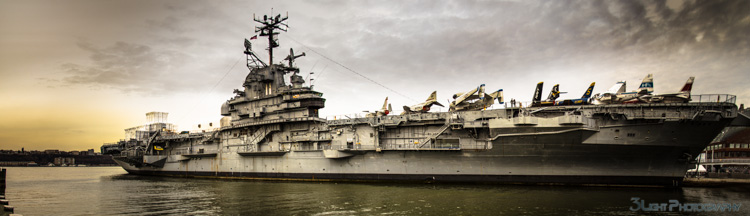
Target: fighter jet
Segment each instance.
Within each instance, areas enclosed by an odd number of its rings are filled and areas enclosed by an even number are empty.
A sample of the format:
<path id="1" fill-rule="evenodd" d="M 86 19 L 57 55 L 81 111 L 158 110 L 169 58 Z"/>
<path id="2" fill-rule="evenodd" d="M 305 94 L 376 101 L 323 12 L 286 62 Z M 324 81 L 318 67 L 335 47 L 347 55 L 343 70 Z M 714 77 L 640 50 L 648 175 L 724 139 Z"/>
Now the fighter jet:
<path id="1" fill-rule="evenodd" d="M 375 112 L 366 114 L 366 117 L 376 117 L 385 116 L 389 114 L 392 110 L 391 104 L 388 103 L 388 97 L 386 97 L 383 106 L 380 110 L 376 110 Z M 365 111 L 363 112 L 367 112 L 369 111 Z"/>
<path id="2" fill-rule="evenodd" d="M 618 95 L 622 95 L 625 91 L 626 87 L 626 81 L 623 80 L 618 82 L 606 91 L 603 93 L 594 95 L 594 99 L 593 104 L 609 104 L 614 102 L 612 101 L 617 101 L 618 99 Z"/>
<path id="3" fill-rule="evenodd" d="M 645 95 L 638 98 L 641 101 L 649 103 L 686 103 L 691 101 L 691 91 L 694 80 L 694 77 L 689 77 L 685 84 L 680 91 L 680 92 L 664 94 L 649 95 Z"/>
<path id="4" fill-rule="evenodd" d="M 543 101 L 539 100 L 541 99 L 541 91 L 543 86 L 543 82 L 539 82 L 541 83 L 538 83 L 537 88 L 535 91 L 534 98 L 532 101 L 532 107 L 545 106 L 552 106 L 555 104 L 555 100 L 559 97 L 562 92 L 559 91 L 559 84 L 557 84 L 551 89 L 550 94 L 549 94 L 547 99 Z"/>
<path id="5" fill-rule="evenodd" d="M 592 82 L 586 91 L 581 98 L 575 99 L 566 99 L 561 101 L 557 101 L 555 102 L 555 106 L 569 105 L 584 105 L 589 104 L 589 99 L 591 96 L 596 82 Z"/>
<path id="6" fill-rule="evenodd" d="M 424 113 L 429 111 L 432 105 L 437 105 L 441 107 L 445 107 L 443 105 L 438 102 L 437 103 L 436 91 L 433 91 L 426 101 L 415 105 L 409 106 L 403 106 L 404 111 L 400 115 L 415 113 Z"/>
<path id="7" fill-rule="evenodd" d="M 651 94 L 653 91 L 653 74 L 648 74 L 642 81 L 642 82 L 637 90 L 630 92 L 625 92 L 626 88 L 626 82 L 622 81 L 618 82 L 608 90 L 600 95 L 596 96 L 595 97 L 593 104 L 616 104 L 628 102 L 630 103 L 639 101 L 638 98 L 647 95 Z"/>
<path id="8" fill-rule="evenodd" d="M 498 90 L 489 94 L 485 94 L 485 85 L 481 84 L 480 86 L 465 93 L 457 93 L 453 95 L 454 101 L 450 105 L 449 111 L 481 110 L 485 109 L 493 104 L 496 97 L 500 104 L 503 104 L 503 90 L 501 89 Z"/>

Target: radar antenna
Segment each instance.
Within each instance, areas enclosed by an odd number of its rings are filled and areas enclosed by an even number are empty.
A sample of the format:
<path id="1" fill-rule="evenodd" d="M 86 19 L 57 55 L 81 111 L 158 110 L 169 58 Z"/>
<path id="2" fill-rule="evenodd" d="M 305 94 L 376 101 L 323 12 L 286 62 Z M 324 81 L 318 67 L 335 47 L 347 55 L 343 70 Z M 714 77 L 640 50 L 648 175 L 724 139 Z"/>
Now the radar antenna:
<path id="1" fill-rule="evenodd" d="M 279 47 L 278 38 L 278 32 L 274 30 L 278 30 L 286 32 L 288 27 L 288 25 L 284 22 L 288 19 L 288 15 L 282 18 L 280 14 L 274 17 L 272 16 L 264 15 L 262 20 L 254 16 L 254 20 L 262 25 L 261 27 L 256 27 L 255 33 L 260 33 L 259 36 L 264 37 L 268 37 L 268 41 L 269 47 L 268 46 L 269 58 L 269 64 L 273 64 L 273 48 Z"/>
<path id="2" fill-rule="evenodd" d="M 303 51 L 302 54 L 294 56 L 293 48 L 290 48 L 290 54 L 283 60 L 288 60 L 289 64 L 290 69 L 291 68 L 295 67 L 293 65 L 293 63 L 295 59 L 306 55 Z"/>
<path id="3" fill-rule="evenodd" d="M 252 69 L 253 68 L 258 68 L 267 66 L 267 64 L 260 59 L 252 50 L 252 46 L 251 42 L 247 39 L 245 39 L 244 46 L 245 44 L 245 49 L 244 53 L 246 54 L 247 58 L 247 67 Z M 251 39 L 257 38 L 257 36 L 253 36 Z"/>

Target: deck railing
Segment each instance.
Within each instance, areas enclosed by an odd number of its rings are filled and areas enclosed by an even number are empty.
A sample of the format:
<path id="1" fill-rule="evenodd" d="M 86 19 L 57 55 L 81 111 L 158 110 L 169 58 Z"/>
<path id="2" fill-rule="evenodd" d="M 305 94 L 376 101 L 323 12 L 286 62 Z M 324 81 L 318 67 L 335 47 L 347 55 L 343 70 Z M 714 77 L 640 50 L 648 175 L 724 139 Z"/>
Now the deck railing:
<path id="1" fill-rule="evenodd" d="M 720 102 L 731 103 L 735 103 L 736 101 L 736 97 L 735 95 L 723 94 L 703 94 L 699 95 L 691 95 L 691 102 L 715 102 L 719 103 Z"/>

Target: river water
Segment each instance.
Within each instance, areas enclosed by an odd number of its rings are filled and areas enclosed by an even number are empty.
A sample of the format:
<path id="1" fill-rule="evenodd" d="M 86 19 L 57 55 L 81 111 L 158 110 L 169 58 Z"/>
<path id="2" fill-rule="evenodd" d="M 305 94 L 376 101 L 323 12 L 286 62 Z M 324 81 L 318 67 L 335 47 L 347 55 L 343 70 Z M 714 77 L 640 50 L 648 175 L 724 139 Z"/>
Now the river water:
<path id="1" fill-rule="evenodd" d="M 120 167 L 8 167 L 6 197 L 15 208 L 15 213 L 26 215 L 249 215 L 561 215 L 626 215 L 650 213 L 630 210 L 638 207 L 632 200 L 635 196 L 644 201 L 645 205 L 667 203 L 671 200 L 677 200 L 681 204 L 714 204 L 719 203 L 740 204 L 739 211 L 691 212 L 698 215 L 750 215 L 750 185 L 715 188 L 626 188 L 504 185 L 357 183 L 266 181 L 130 176 Z M 665 210 L 658 214 L 685 214 L 674 207 L 672 212 Z"/>

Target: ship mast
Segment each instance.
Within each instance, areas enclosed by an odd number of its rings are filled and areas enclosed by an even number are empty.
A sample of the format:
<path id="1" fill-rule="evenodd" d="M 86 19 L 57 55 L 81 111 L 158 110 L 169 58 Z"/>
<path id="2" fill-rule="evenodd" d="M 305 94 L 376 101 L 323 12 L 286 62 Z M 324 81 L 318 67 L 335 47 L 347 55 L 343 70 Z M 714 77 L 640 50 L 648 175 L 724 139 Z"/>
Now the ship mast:
<path id="1" fill-rule="evenodd" d="M 260 33 L 259 36 L 267 36 L 268 40 L 269 64 L 273 66 L 273 48 L 279 47 L 277 35 L 280 33 L 274 30 L 278 30 L 286 32 L 288 27 L 288 25 L 284 22 L 288 19 L 288 15 L 282 18 L 280 14 L 274 17 L 270 17 L 264 14 L 262 21 L 258 18 L 254 17 L 254 20 L 262 25 L 261 27 L 256 27 L 255 33 Z"/>

